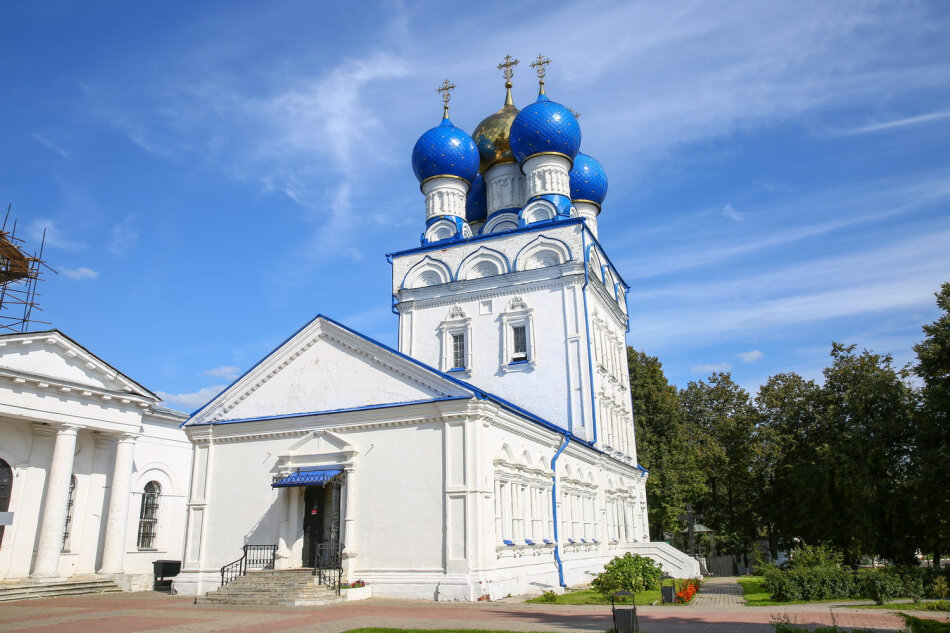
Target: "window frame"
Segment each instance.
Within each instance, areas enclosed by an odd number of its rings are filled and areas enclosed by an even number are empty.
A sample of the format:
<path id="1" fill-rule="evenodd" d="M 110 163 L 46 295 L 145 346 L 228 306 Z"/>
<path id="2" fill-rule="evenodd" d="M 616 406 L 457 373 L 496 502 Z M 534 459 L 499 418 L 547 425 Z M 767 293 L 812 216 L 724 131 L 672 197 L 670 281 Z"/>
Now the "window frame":
<path id="1" fill-rule="evenodd" d="M 441 343 L 440 368 L 443 372 L 448 372 L 469 374 L 472 369 L 473 358 L 472 351 L 472 320 L 459 305 L 455 305 L 439 326 Z M 464 367 L 457 367 L 455 360 L 455 338 L 458 334 L 462 336 L 464 351 Z"/>
<path id="2" fill-rule="evenodd" d="M 501 368 L 504 371 L 515 371 L 536 366 L 537 358 L 533 322 L 534 310 L 520 297 L 514 297 L 510 302 L 505 312 L 501 315 L 502 331 Z M 515 329 L 524 327 L 524 336 L 525 350 L 522 358 L 520 351 L 516 356 Z"/>
<path id="3" fill-rule="evenodd" d="M 152 480 L 144 485 L 141 499 L 136 546 L 139 551 L 158 551 L 158 534 L 159 514 L 161 506 L 162 486 L 158 481 Z M 154 485 L 157 491 L 149 491 L 149 486 Z M 143 536 L 148 540 L 143 545 Z M 147 530 L 142 528 L 152 528 Z"/>

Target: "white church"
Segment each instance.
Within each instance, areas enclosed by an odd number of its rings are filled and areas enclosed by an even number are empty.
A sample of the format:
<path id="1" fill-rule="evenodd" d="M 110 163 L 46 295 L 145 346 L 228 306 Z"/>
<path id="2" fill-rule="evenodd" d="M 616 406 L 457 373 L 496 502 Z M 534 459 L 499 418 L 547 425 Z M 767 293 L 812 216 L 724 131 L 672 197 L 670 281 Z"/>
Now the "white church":
<path id="1" fill-rule="evenodd" d="M 504 62 L 507 92 L 503 108 L 483 120 L 470 136 L 448 119 L 449 83 L 443 84 L 444 119 L 418 139 L 411 162 L 426 202 L 421 245 L 386 255 L 392 265 L 393 310 L 398 316 L 398 349 L 392 349 L 322 315 L 311 320 L 191 417 L 163 408 L 156 396 L 57 330 L 0 336 L 0 511 L 14 511 L 12 524 L 0 528 L 0 580 L 106 576 L 127 589 L 146 588 L 155 559 L 181 560 L 173 590 L 195 596 L 219 589 L 247 547 L 268 557 L 264 565 L 282 569 L 308 568 L 328 559 L 339 561 L 344 580 L 364 580 L 377 596 L 469 601 L 530 593 L 587 583 L 611 558 L 629 552 L 651 556 L 676 577 L 699 576 L 698 562 L 665 543 L 649 541 L 645 487 L 648 474 L 637 462 L 625 340 L 629 322 L 625 283 L 599 242 L 597 222 L 607 191 L 606 174 L 598 161 L 580 152 L 581 132 L 574 113 L 545 96 L 543 76 L 546 60 L 538 56 L 538 99 L 519 111 L 511 98 L 511 57 Z"/>
<path id="2" fill-rule="evenodd" d="M 398 315 L 398 349 L 392 349 L 321 315 L 311 320 L 195 414 L 183 426 L 194 448 L 182 574 L 173 583 L 179 593 L 200 594 L 221 586 L 223 566 L 239 557 L 244 545 L 276 545 L 276 568 L 308 567 L 326 552 L 341 551 L 344 578 L 365 580 L 377 596 L 469 601 L 538 592 L 587 582 L 611 559 L 628 551 L 653 556 L 677 577 L 699 576 L 698 563 L 665 543 L 650 542 L 644 486 L 648 475 L 637 463 L 625 341 L 628 324 L 626 285 L 598 241 L 597 220 L 608 187 L 599 162 L 580 152 L 581 136 L 576 116 L 544 93 L 544 59 L 539 56 L 540 95 L 520 112 L 511 101 L 511 58 L 503 65 L 508 82 L 504 106 L 479 124 L 471 137 L 448 117 L 449 82 L 443 83 L 444 115 L 441 123 L 419 137 L 411 161 L 425 199 L 425 229 L 418 247 L 391 253 L 393 309 Z"/>

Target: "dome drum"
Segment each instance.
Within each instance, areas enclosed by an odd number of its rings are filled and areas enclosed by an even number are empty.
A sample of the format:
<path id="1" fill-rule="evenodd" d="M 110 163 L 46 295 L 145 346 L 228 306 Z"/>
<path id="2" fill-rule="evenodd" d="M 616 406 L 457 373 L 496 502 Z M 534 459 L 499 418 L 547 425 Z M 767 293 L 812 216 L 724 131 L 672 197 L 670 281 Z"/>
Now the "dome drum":
<path id="1" fill-rule="evenodd" d="M 421 186 L 425 196 L 427 220 L 437 217 L 451 216 L 465 219 L 467 195 L 469 191 L 469 183 L 462 178 L 454 176 L 436 176 L 425 179 Z"/>
<path id="2" fill-rule="evenodd" d="M 538 196 L 548 194 L 562 195 L 570 199 L 570 181 L 571 159 L 564 154 L 553 152 L 535 154 L 524 161 L 521 168 L 526 177 L 527 198 L 530 200 Z"/>

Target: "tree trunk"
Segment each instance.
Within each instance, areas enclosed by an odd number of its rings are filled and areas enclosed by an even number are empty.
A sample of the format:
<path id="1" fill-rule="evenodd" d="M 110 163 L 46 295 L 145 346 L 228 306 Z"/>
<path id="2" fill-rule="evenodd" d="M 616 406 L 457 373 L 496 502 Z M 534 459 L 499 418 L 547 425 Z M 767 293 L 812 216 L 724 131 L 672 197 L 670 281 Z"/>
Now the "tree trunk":
<path id="1" fill-rule="evenodd" d="M 768 537 L 769 541 L 769 551 L 772 562 L 777 561 L 778 557 L 778 547 L 777 536 L 774 529 L 774 526 L 770 526 L 769 531 Z"/>
<path id="2" fill-rule="evenodd" d="M 933 567 L 936 569 L 940 569 L 941 565 L 941 552 L 935 549 L 933 555 Z"/>

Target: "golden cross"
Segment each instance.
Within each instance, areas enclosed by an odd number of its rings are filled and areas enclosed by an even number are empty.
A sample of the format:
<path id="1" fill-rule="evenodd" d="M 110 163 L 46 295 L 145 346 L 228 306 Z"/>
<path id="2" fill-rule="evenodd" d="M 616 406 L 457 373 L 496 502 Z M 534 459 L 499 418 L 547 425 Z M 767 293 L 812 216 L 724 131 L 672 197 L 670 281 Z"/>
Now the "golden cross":
<path id="1" fill-rule="evenodd" d="M 441 93 L 443 102 L 444 112 L 444 116 L 448 118 L 449 103 L 451 96 L 451 91 L 456 88 L 455 84 L 450 82 L 448 79 L 445 79 L 441 86 L 437 88 L 437 92 Z"/>
<path id="2" fill-rule="evenodd" d="M 576 111 L 571 108 L 568 108 L 568 109 L 576 119 L 580 117 L 580 113 Z"/>
<path id="3" fill-rule="evenodd" d="M 529 65 L 536 70 L 539 80 L 543 80 L 546 71 L 545 66 L 551 63 L 550 59 L 544 57 L 540 53 L 537 58 L 534 62 Z"/>
<path id="4" fill-rule="evenodd" d="M 503 75 L 506 80 L 506 84 L 510 84 L 510 81 L 513 76 L 513 67 L 519 63 L 519 59 L 513 59 L 510 55 L 506 55 L 503 62 L 498 65 L 497 68 L 503 71 Z"/>

